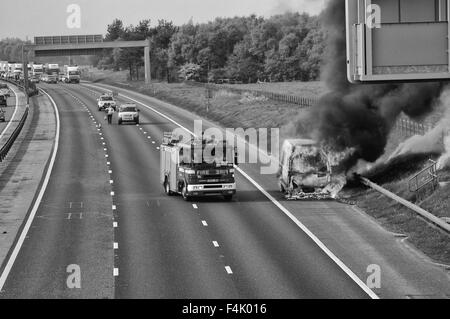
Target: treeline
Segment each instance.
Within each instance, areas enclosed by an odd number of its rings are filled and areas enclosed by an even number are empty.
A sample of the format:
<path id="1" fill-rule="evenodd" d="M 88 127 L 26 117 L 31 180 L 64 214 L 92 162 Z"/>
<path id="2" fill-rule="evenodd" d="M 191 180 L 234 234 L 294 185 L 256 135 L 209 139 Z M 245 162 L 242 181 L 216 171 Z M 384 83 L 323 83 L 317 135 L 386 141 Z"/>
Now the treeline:
<path id="1" fill-rule="evenodd" d="M 5 38 L 7 39 L 2 39 L 0 42 L 0 61 L 18 62 L 18 63 L 22 62 L 22 46 L 25 42 L 23 40 L 16 38 Z M 33 54 L 34 53 L 27 53 L 29 58 L 31 58 Z"/>
<path id="2" fill-rule="evenodd" d="M 252 16 L 248 17 L 218 18 L 212 22 L 201 24 L 188 23 L 180 27 L 174 26 L 172 22 L 160 20 L 155 28 L 150 26 L 150 20 L 143 20 L 136 26 L 124 27 L 122 21 L 117 19 L 107 27 L 106 41 L 125 40 L 143 40 L 147 38 L 151 39 L 151 69 L 152 77 L 161 80 L 173 81 L 180 78 L 204 81 L 213 81 L 226 78 L 244 82 L 269 81 L 314 80 L 319 77 L 320 66 L 324 50 L 324 34 L 320 26 L 319 17 L 296 13 L 288 13 L 267 18 Z M 131 79 L 142 77 L 143 49 L 117 49 L 104 52 L 102 56 L 93 58 L 93 64 L 99 68 L 128 69 Z"/>

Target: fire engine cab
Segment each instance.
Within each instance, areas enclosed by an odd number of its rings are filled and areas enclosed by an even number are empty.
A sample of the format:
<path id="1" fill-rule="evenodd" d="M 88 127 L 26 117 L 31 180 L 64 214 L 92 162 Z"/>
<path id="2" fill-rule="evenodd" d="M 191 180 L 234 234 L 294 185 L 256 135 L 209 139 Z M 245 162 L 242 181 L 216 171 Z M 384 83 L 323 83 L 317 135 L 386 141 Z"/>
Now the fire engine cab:
<path id="1" fill-rule="evenodd" d="M 160 180 L 167 195 L 180 194 L 184 200 L 188 201 L 194 197 L 215 196 L 223 196 L 225 200 L 231 201 L 236 192 L 235 170 L 233 165 L 237 165 L 237 154 L 235 148 L 229 145 L 224 141 L 219 141 L 205 137 L 199 138 L 193 138 L 189 141 L 183 141 L 172 136 L 172 133 L 165 133 L 163 143 L 160 148 L 161 160 L 161 171 Z"/>

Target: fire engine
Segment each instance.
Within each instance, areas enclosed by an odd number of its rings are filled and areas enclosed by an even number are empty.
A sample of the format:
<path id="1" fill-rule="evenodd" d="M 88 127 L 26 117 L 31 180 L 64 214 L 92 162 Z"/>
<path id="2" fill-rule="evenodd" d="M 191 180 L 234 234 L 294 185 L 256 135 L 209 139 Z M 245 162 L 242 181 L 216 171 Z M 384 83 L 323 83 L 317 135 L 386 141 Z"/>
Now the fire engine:
<path id="1" fill-rule="evenodd" d="M 172 133 L 165 133 L 163 143 L 160 148 L 161 162 L 161 171 L 160 180 L 167 195 L 171 196 L 175 194 L 180 194 L 184 200 L 188 201 L 194 197 L 215 196 L 223 196 L 225 200 L 231 201 L 236 192 L 235 170 L 234 165 L 237 165 L 237 153 L 235 148 L 227 144 L 226 141 L 219 141 L 203 136 L 200 138 L 193 138 L 189 141 L 183 141 L 178 137 L 174 137 Z"/>

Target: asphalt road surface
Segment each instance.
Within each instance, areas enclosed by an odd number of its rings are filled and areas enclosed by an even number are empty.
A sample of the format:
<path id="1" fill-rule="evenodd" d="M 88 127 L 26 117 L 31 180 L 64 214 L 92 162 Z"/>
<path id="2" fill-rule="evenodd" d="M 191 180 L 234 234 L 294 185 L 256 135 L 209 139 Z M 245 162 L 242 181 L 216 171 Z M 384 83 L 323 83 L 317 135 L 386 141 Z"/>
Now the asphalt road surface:
<path id="1" fill-rule="evenodd" d="M 141 106 L 141 125 L 109 125 L 104 120 L 104 113 L 96 110 L 96 94 L 85 87 L 76 85 L 44 85 L 58 106 L 61 120 L 61 131 L 59 149 L 53 171 L 44 196 L 26 239 L 0 295 L 5 298 L 191 298 L 369 298 L 368 294 L 345 272 L 304 232 L 247 179 L 237 173 L 238 193 L 231 203 L 218 198 L 185 203 L 180 197 L 166 197 L 159 181 L 159 147 L 164 132 L 174 130 L 175 124 Z M 71 265 L 79 266 L 81 277 L 81 288 L 70 289 L 67 283 Z"/>

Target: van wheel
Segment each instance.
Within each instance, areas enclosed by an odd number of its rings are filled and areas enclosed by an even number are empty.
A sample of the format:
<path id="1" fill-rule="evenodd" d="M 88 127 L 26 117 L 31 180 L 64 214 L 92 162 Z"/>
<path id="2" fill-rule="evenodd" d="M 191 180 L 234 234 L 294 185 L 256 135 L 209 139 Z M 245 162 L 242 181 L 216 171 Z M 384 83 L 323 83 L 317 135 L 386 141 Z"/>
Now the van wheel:
<path id="1" fill-rule="evenodd" d="M 168 181 L 166 180 L 164 184 L 164 186 L 165 192 L 167 196 L 172 196 L 173 193 L 172 192 L 170 189 L 170 185 Z"/>

